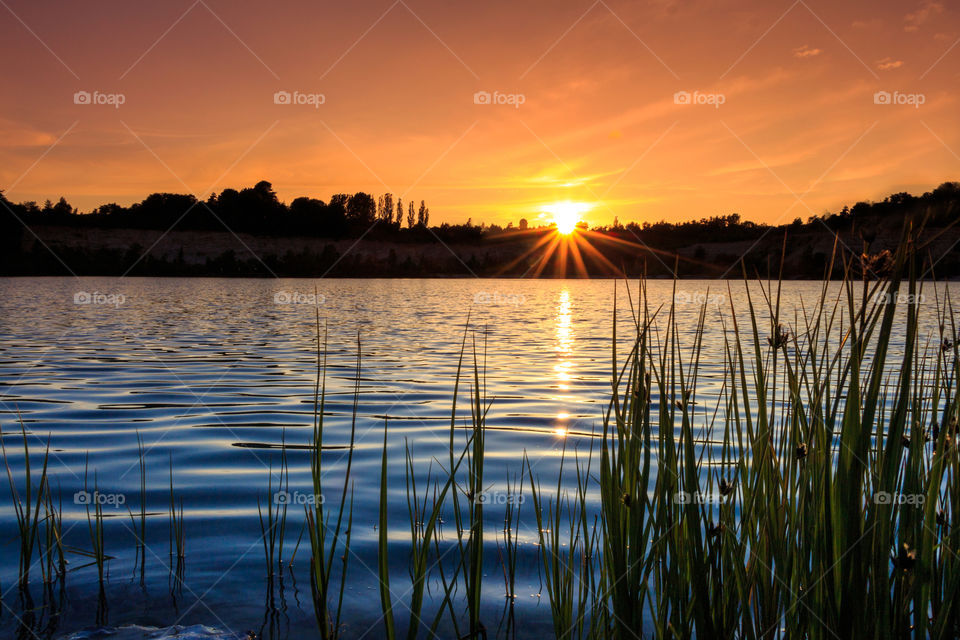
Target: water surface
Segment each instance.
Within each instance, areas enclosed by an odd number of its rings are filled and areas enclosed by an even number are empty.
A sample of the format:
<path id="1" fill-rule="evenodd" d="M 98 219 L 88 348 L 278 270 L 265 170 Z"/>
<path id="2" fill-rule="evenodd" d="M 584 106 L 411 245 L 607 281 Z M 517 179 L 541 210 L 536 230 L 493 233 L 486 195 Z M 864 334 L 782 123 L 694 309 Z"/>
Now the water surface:
<path id="1" fill-rule="evenodd" d="M 52 485 L 63 498 L 67 542 L 83 550 L 90 547 L 85 507 L 73 498 L 95 479 L 101 493 L 116 497 L 105 506 L 109 576 L 107 623 L 114 625 L 210 625 L 225 633 L 284 638 L 311 637 L 316 632 L 306 568 L 310 545 L 304 537 L 281 591 L 268 599 L 257 500 L 266 501 L 269 476 L 278 477 L 281 443 L 288 444 L 291 495 L 310 492 L 308 453 L 295 447 L 310 442 L 318 367 L 318 329 L 326 363 L 326 445 L 348 443 L 355 384 L 360 392 L 353 467 L 354 525 L 344 620 L 351 637 L 379 637 L 379 599 L 376 580 L 377 500 L 385 428 L 389 461 L 391 563 L 400 575 L 406 570 L 409 529 L 403 456 L 408 444 L 422 477 L 447 462 L 454 381 L 464 339 L 471 379 L 475 353 L 488 402 L 485 474 L 493 497 L 505 489 L 505 480 L 519 473 L 523 451 L 545 484 L 555 483 L 563 450 L 588 452 L 609 399 L 614 296 L 617 288 L 621 342 L 628 341 L 632 319 L 623 282 L 575 280 L 319 280 L 19 278 L 0 280 L 0 418 L 13 474 L 22 477 L 23 458 L 16 416 L 20 415 L 36 452 L 49 441 Z M 648 298 L 652 311 L 676 298 L 681 340 L 694 334 L 701 302 L 707 301 L 706 332 L 697 392 L 707 399 L 722 385 L 724 328 L 730 329 L 728 294 L 739 310 L 746 308 L 743 284 L 683 280 L 675 296 L 672 282 L 648 282 Z M 527 635 L 549 628 L 549 605 L 537 571 L 537 535 L 528 506 L 522 527 L 516 612 Z M 97 622 L 96 570 L 73 556 L 61 615 L 44 634 L 55 638 Z M 502 506 L 488 508 L 486 625 L 492 634 L 502 629 L 505 598 L 495 534 L 503 518 Z M 171 463 L 176 494 L 183 499 L 187 550 L 183 589 L 171 595 L 167 514 Z M 145 586 L 136 579 L 133 530 L 127 510 L 139 511 L 138 433 L 147 451 L 148 554 Z M 0 512 L 0 585 L 9 611 L 20 611 L 16 588 L 17 546 L 12 508 L 7 497 Z M 820 293 L 821 283 L 790 282 L 783 286 L 784 322 L 796 323 L 801 300 L 811 304 Z M 337 502 L 347 456 L 345 449 L 324 452 L 325 499 Z M 300 537 L 303 507 L 294 497 L 287 529 L 287 557 Z M 7 636 L 18 627 L 16 617 L 0 617 L 0 632 Z M 932 335 L 937 319 L 928 312 L 923 330 Z M 468 422 L 466 392 L 456 424 Z M 33 579 L 39 601 L 39 567 Z M 448 522 L 444 540 L 453 543 Z"/>

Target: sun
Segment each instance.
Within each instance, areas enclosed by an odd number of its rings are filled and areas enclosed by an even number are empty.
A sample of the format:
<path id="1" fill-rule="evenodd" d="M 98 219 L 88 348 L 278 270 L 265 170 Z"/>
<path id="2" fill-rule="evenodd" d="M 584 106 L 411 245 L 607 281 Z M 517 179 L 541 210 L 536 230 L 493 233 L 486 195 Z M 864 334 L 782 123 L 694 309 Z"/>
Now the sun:
<path id="1" fill-rule="evenodd" d="M 563 235 L 568 235 L 576 229 L 576 225 L 581 221 L 581 214 L 593 208 L 591 204 L 580 202 L 562 201 L 543 206 L 542 212 L 551 215 L 558 232 Z"/>

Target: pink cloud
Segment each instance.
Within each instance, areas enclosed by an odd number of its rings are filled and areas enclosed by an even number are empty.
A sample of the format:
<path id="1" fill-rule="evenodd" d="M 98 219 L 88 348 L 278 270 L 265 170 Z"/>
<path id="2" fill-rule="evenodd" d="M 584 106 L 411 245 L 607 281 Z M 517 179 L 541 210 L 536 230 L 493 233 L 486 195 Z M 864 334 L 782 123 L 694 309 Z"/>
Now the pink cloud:
<path id="1" fill-rule="evenodd" d="M 915 32 L 933 16 L 937 15 L 943 12 L 944 7 L 942 3 L 932 0 L 924 0 L 921 5 L 916 11 L 909 13 L 904 17 L 905 25 L 904 29 L 909 32 Z"/>
<path id="2" fill-rule="evenodd" d="M 883 59 L 876 62 L 876 68 L 881 71 L 887 71 L 899 68 L 904 64 L 902 60 L 895 60 L 889 57 Z"/>
<path id="3" fill-rule="evenodd" d="M 803 45 L 803 46 L 793 49 L 793 53 L 794 57 L 799 58 L 805 58 L 818 56 L 823 51 L 818 48 L 811 48 L 807 45 Z"/>

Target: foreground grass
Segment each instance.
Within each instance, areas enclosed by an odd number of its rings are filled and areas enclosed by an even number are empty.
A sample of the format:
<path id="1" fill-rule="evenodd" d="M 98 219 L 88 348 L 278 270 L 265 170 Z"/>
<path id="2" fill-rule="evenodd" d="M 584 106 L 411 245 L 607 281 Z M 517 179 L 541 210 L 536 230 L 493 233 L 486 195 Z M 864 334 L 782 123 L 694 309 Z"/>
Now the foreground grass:
<path id="1" fill-rule="evenodd" d="M 696 393 L 707 306 L 701 308 L 694 337 L 683 344 L 674 306 L 650 309 L 643 284 L 633 308 L 632 345 L 624 362 L 619 362 L 614 327 L 611 400 L 604 416 L 599 455 L 577 455 L 565 470 L 577 489 L 545 491 L 527 462 L 542 568 L 556 638 L 700 637 L 707 638 L 957 637 L 960 633 L 960 540 L 954 525 L 958 520 L 958 351 L 951 299 L 937 300 L 940 334 L 920 345 L 918 301 L 924 296 L 907 242 L 882 279 L 853 282 L 852 273 L 831 296 L 825 282 L 819 299 L 789 320 L 781 318 L 778 283 L 747 290 L 746 315 L 731 306 L 725 331 L 722 391 L 701 408 Z M 477 613 L 481 558 L 471 543 L 483 535 L 475 497 L 482 471 L 485 406 L 479 396 L 482 385 L 474 363 L 470 435 L 462 450 L 455 446 L 451 427 L 449 474 L 437 480 L 436 500 L 411 511 L 411 522 L 449 507 L 462 524 L 455 575 L 443 577 L 444 603 L 459 638 L 487 637 Z M 396 637 L 395 604 L 384 596 L 385 637 Z M 412 547 L 422 553 L 424 541 L 413 531 Z M 419 619 L 410 620 L 407 638 L 416 637 Z M 423 558 L 419 556 L 415 583 L 424 580 Z M 599 508 L 587 496 L 599 490 Z M 468 460 L 462 473 L 455 454 Z M 443 571 L 438 549 L 434 570 Z M 510 507 L 503 521 L 513 522 Z"/>
<path id="2" fill-rule="evenodd" d="M 675 305 L 652 307 L 643 282 L 629 302 L 633 319 L 626 329 L 613 323 L 610 399 L 590 451 L 565 452 L 560 477 L 542 479 L 524 454 L 506 483 L 508 495 L 530 495 L 527 504 L 490 505 L 484 499 L 487 400 L 477 347 L 465 332 L 453 392 L 448 457 L 426 471 L 415 469 L 409 442 L 403 460 L 388 459 L 386 423 L 379 481 L 377 574 L 381 615 L 372 638 L 523 636 L 512 615 L 521 517 L 535 525 L 539 569 L 556 638 L 702 637 L 709 638 L 957 637 L 960 633 L 960 540 L 955 526 L 960 516 L 958 462 L 958 344 L 951 299 L 936 299 L 939 335 L 921 337 L 918 301 L 924 296 L 911 246 L 906 241 L 881 278 L 854 282 L 856 262 L 846 264 L 849 276 L 838 288 L 824 282 L 820 295 L 789 318 L 782 317 L 777 282 L 746 288 L 747 309 L 725 309 L 722 378 L 711 395 L 697 394 L 708 307 L 700 308 L 694 331 L 678 322 Z M 311 501 L 304 512 L 311 594 L 321 638 L 355 635 L 345 611 L 344 588 L 351 578 L 354 478 L 351 471 L 359 401 L 360 344 L 349 446 L 337 502 Z M 27 468 L 22 496 L 7 466 L 20 543 L 20 587 L 27 588 L 32 558 L 46 558 L 44 577 L 64 579 L 59 507 L 52 498 L 45 463 L 38 478 Z M 388 529 L 388 465 L 404 464 L 409 532 L 409 570 L 400 577 L 391 568 Z M 283 577 L 287 508 L 258 504 L 267 578 L 270 584 Z M 485 566 L 492 562 L 486 540 L 496 540 L 509 620 L 505 632 L 485 618 Z M 317 376 L 311 465 L 312 493 L 323 496 L 325 377 Z M 177 582 L 182 584 L 183 504 L 175 496 L 171 462 L 169 518 L 170 556 Z M 106 561 L 100 513 L 88 517 L 101 592 Z M 141 445 L 141 514 L 137 534 L 141 579 L 147 530 Z M 502 526 L 491 533 L 489 511 L 503 512 Z M 455 538 L 441 540 L 444 519 L 456 529 Z M 284 452 L 279 488 L 290 488 Z M 464 387 L 469 409 L 457 407 Z M 318 337 L 318 371 L 325 367 Z"/>

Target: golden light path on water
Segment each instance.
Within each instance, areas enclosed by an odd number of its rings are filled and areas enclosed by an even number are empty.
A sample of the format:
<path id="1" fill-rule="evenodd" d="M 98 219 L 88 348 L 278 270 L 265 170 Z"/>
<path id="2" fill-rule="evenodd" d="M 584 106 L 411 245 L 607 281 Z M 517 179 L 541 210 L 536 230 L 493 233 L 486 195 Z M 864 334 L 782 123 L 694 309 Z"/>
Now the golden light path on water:
<path id="1" fill-rule="evenodd" d="M 569 393 L 573 363 L 572 359 L 574 342 L 574 333 L 572 323 L 571 299 L 569 290 L 565 288 L 559 292 L 556 306 L 555 329 L 555 349 L 557 356 L 557 362 L 554 367 L 560 393 L 557 398 L 560 401 L 572 401 L 572 397 L 564 391 Z M 569 412 L 561 412 L 557 414 L 558 423 L 554 430 L 557 436 L 565 437 L 568 431 L 566 422 L 569 418 Z"/>

